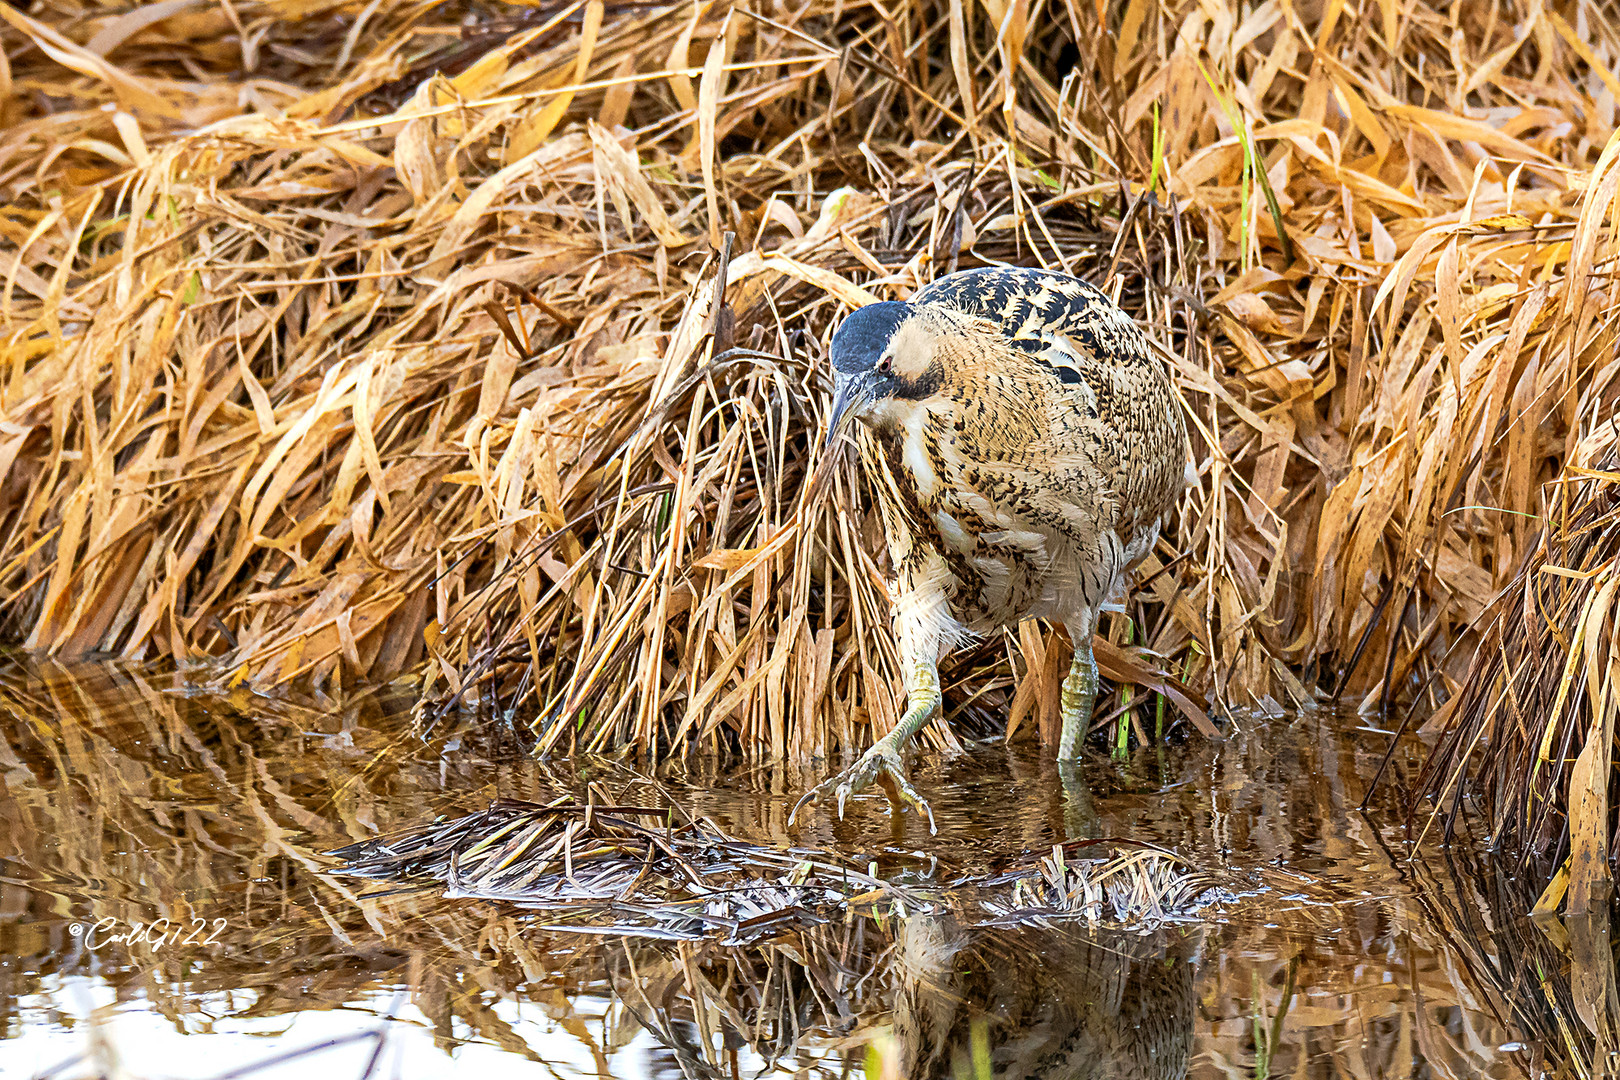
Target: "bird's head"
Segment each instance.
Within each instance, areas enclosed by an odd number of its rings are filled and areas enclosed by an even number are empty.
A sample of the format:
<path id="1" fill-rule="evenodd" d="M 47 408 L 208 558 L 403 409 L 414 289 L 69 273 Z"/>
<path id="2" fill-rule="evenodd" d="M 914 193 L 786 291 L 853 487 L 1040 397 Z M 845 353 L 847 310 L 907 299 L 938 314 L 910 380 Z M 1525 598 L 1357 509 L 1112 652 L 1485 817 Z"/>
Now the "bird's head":
<path id="1" fill-rule="evenodd" d="M 828 448 L 853 418 L 871 420 L 885 402 L 898 398 L 912 400 L 925 396 L 937 378 L 934 356 L 935 335 L 925 312 L 903 302 L 881 302 L 857 309 L 843 321 L 832 337 L 830 356 L 834 371 L 835 393 L 824 449 Z"/>

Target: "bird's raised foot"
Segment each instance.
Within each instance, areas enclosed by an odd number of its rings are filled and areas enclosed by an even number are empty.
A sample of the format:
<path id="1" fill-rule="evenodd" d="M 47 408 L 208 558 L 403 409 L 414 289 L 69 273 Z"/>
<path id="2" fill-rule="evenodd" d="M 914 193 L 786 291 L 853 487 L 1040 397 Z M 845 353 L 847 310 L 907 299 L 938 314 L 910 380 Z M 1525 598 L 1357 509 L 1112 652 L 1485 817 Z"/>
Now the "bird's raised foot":
<path id="1" fill-rule="evenodd" d="M 891 814 L 896 803 L 908 806 L 927 818 L 930 834 L 937 832 L 931 807 L 909 782 L 897 749 L 885 738 L 870 748 L 854 765 L 814 787 L 799 800 L 789 817 L 788 826 L 792 827 L 800 810 L 807 804 L 820 804 L 835 795 L 838 818 L 843 819 L 845 804 L 851 795 L 866 790 L 877 782 L 884 787 L 891 802 Z"/>

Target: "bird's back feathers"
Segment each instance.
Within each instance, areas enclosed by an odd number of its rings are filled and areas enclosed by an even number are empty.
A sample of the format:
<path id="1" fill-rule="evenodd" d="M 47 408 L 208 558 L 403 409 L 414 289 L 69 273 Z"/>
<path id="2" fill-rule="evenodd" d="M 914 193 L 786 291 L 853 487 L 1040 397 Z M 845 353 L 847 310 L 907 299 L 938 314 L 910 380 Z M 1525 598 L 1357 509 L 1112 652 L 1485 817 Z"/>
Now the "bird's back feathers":
<path id="1" fill-rule="evenodd" d="M 911 300 L 913 306 L 943 306 L 984 318 L 994 323 L 1005 338 L 1022 348 L 1059 335 L 1070 337 L 1094 355 L 1108 357 L 1115 363 L 1135 364 L 1153 361 L 1151 351 L 1140 329 L 1103 292 L 1087 282 L 1068 275 L 1034 268 L 988 267 L 950 274 L 922 288 Z"/>

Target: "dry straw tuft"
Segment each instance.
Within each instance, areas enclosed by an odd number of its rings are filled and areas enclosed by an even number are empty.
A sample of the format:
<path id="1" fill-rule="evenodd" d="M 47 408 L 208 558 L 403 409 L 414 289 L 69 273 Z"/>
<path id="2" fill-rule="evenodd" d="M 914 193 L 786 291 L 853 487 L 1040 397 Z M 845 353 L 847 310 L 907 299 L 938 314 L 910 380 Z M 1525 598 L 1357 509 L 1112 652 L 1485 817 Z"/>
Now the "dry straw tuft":
<path id="1" fill-rule="evenodd" d="M 1008 899 L 983 901 L 983 906 L 1002 924 L 1036 923 L 1045 926 L 1048 914 L 1077 917 L 1092 925 L 1102 923 L 1146 932 L 1160 927 L 1168 920 L 1191 920 L 1220 904 L 1236 903 L 1237 899 L 1220 873 L 1195 870 L 1174 854 L 1152 846 L 1130 847 L 1105 857 L 1074 858 L 1074 849 L 1088 844 L 1054 845 L 1051 854 L 1042 858 L 1034 871 L 1009 876 L 1012 885 Z"/>
<path id="2" fill-rule="evenodd" d="M 1324 671 L 1340 691 L 1380 695 L 1456 683 L 1477 618 L 1532 545 L 1542 488 L 1614 397 L 1618 33 L 1594 2 L 1249 6 L 1137 0 L 1109 9 L 1080 0 L 696 5 L 254 1 L 118 11 L 53 2 L 0 9 L 0 202 L 0 582 L 6 631 L 40 653 L 160 658 L 265 691 L 297 679 L 332 688 L 419 671 L 440 700 L 538 716 L 541 748 L 718 744 L 770 755 L 860 746 L 894 722 L 896 688 L 877 531 L 848 463 L 816 513 L 798 504 L 824 406 L 824 343 L 840 315 L 874 297 L 902 297 L 947 269 L 1003 259 L 1066 268 L 1112 288 L 1163 345 L 1193 430 L 1197 480 L 1130 613 L 1099 651 L 1108 677 L 1145 686 L 1122 718 L 1145 738 L 1202 706 L 1286 704 Z M 945 672 L 951 710 L 1007 729 L 1051 727 L 1068 643 L 1035 624 L 961 657 Z"/>

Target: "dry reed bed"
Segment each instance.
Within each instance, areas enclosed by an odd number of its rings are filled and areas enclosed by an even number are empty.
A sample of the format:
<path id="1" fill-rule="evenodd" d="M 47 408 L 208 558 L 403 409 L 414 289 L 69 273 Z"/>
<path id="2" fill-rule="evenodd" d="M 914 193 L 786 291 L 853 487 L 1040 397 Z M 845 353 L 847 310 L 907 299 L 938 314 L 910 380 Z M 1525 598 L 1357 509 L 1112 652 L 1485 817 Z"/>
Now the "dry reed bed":
<path id="1" fill-rule="evenodd" d="M 1620 837 L 1614 828 L 1610 792 L 1617 718 L 1620 714 L 1620 457 L 1620 431 L 1612 420 L 1581 447 L 1554 489 L 1542 536 L 1524 568 L 1489 610 L 1465 685 L 1427 723 L 1443 733 L 1419 783 L 1434 801 L 1448 838 L 1454 830 L 1466 796 L 1477 789 L 1485 797 L 1486 829 L 1493 843 L 1550 882 L 1536 907 L 1545 913 L 1557 909 L 1568 893 L 1568 910 L 1575 915 L 1608 905 L 1612 863 Z"/>
<path id="2" fill-rule="evenodd" d="M 43 653 L 161 658 L 263 689 L 302 679 L 337 687 L 416 670 L 447 700 L 539 715 L 541 748 L 699 742 L 774 754 L 859 746 L 894 720 L 895 682 L 874 523 L 848 465 L 827 507 L 800 513 L 824 391 L 822 351 L 839 314 L 873 297 L 902 297 L 940 271 L 993 258 L 1065 266 L 1112 287 L 1160 340 L 1188 411 L 1199 475 L 1126 628 L 1116 621 L 1104 671 L 1169 696 L 1127 715 L 1147 737 L 1157 716 L 1302 698 L 1312 677 L 1382 698 L 1426 684 L 1438 698 L 1462 673 L 1473 620 L 1530 549 L 1545 483 L 1615 398 L 1618 36 L 1596 3 L 1222 6 L 1135 0 L 1102 15 L 1089 3 L 731 5 L 246 2 L 169 16 L 45 3 L 28 15 L 0 6 L 8 73 L 0 80 L 4 382 L 0 386 L 0 566 L 7 631 Z M 1035 625 L 962 657 L 945 673 L 956 712 L 1005 729 L 1050 727 L 1067 643 Z M 715 308 L 724 232 L 738 234 Z"/>

